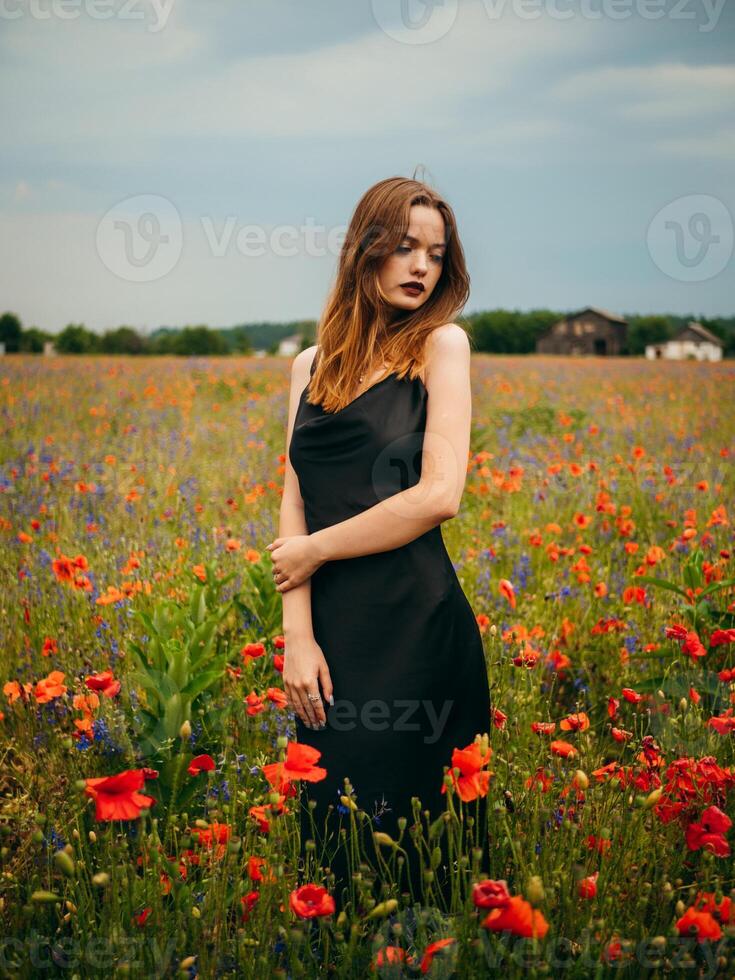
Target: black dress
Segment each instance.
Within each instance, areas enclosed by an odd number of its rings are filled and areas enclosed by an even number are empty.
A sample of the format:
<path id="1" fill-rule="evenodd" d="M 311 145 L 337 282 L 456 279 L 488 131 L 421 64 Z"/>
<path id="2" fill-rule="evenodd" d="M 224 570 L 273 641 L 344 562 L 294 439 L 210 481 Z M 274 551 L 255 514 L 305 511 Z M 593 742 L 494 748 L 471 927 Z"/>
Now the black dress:
<path id="1" fill-rule="evenodd" d="M 466 747 L 477 734 L 490 731 L 490 694 L 483 645 L 475 616 L 458 580 L 438 525 L 404 545 L 387 551 L 324 563 L 311 577 L 311 603 L 314 635 L 328 663 L 334 690 L 334 707 L 324 702 L 327 721 L 325 729 L 313 732 L 296 717 L 297 740 L 321 750 L 320 766 L 327 768 L 327 779 L 301 785 L 301 847 L 309 837 L 329 847 L 324 860 L 337 875 L 335 898 L 341 908 L 340 888 L 348 881 L 345 849 L 328 861 L 339 840 L 338 827 L 348 827 L 347 813 L 339 798 L 344 794 L 344 777 L 349 777 L 357 804 L 372 817 L 372 828 L 398 837 L 397 817 L 403 815 L 409 820 L 402 843 L 411 856 L 407 866 L 416 896 L 420 896 L 421 869 L 407 829 L 414 823 L 410 797 L 417 796 L 434 821 L 446 808 L 446 796 L 441 792 L 445 766 L 451 767 L 453 749 Z M 392 372 L 334 414 L 306 401 L 306 387 L 298 405 L 288 456 L 298 477 L 308 533 L 343 521 L 418 482 L 421 472 L 421 455 L 429 395 L 421 379 L 400 379 Z M 306 805 L 309 798 L 316 800 L 316 838 Z M 446 882 L 447 867 L 437 869 L 437 883 Z M 372 846 L 372 833 L 366 830 L 366 847 Z M 329 804 L 334 805 L 325 828 L 325 820 Z"/>

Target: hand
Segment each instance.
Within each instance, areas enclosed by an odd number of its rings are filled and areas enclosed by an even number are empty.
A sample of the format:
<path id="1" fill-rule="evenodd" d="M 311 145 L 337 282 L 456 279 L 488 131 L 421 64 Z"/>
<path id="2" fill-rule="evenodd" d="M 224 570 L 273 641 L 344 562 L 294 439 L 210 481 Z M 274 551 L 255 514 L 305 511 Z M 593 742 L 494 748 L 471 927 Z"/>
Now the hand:
<path id="1" fill-rule="evenodd" d="M 300 639 L 286 639 L 283 675 L 284 689 L 291 708 L 295 711 L 306 726 L 315 730 L 326 726 L 326 717 L 323 700 L 329 701 L 333 696 L 333 689 L 329 669 L 320 646 L 316 642 L 313 635 Z M 320 700 L 310 700 L 309 695 L 320 695 Z"/>
<path id="2" fill-rule="evenodd" d="M 276 590 L 282 593 L 300 585 L 312 575 L 324 561 L 318 554 L 310 534 L 303 534 L 277 538 L 264 549 L 270 553 L 274 568 L 274 580 L 276 584 Z"/>

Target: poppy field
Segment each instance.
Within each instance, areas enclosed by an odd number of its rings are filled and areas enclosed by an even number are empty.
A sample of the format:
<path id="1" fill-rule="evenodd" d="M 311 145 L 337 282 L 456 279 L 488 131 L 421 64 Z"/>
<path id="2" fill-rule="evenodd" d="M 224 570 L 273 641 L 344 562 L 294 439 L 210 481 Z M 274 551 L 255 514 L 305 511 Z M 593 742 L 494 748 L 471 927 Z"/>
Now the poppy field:
<path id="1" fill-rule="evenodd" d="M 281 679 L 286 649 L 267 545 L 277 536 L 291 362 L 278 358 L 17 357 L 0 358 L 0 630 L 0 977 L 447 977 L 730 976 L 735 975 L 735 537 L 735 366 L 731 363 L 474 355 L 471 447 L 461 513 L 441 526 L 444 539 L 483 636 L 493 706 L 486 728 L 471 745 L 458 745 L 443 769 L 446 811 L 426 815 L 418 804 L 395 840 L 360 808 L 359 786 L 334 792 L 354 870 L 344 908 L 337 908 L 326 856 L 307 840 L 305 867 L 299 864 L 298 806 L 302 782 L 330 778 L 315 753 L 297 742 Z M 412 838 L 426 859 L 422 893 L 404 887 L 402 851 Z M 435 886 L 435 870 L 446 861 L 452 869 L 450 901 Z M 374 834 L 377 863 L 363 845 Z"/>

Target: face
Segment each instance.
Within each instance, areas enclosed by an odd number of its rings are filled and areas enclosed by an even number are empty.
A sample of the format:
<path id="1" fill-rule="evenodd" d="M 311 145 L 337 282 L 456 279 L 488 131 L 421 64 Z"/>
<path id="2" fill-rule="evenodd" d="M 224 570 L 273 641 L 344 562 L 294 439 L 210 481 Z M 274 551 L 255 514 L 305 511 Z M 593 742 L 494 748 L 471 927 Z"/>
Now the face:
<path id="1" fill-rule="evenodd" d="M 410 210 L 409 226 L 405 237 L 394 252 L 385 259 L 378 274 L 378 283 L 382 292 L 392 306 L 407 310 L 413 310 L 423 305 L 432 293 L 440 277 L 444 262 L 445 244 L 445 229 L 443 217 L 439 211 L 424 205 L 413 205 Z M 411 290 L 403 287 L 409 282 L 418 288 Z"/>

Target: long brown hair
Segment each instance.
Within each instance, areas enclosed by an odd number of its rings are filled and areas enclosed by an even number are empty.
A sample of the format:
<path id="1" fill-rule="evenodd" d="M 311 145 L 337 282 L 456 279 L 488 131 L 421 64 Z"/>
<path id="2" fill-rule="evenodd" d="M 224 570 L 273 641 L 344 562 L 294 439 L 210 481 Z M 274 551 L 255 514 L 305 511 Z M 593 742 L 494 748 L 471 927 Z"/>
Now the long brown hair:
<path id="1" fill-rule="evenodd" d="M 454 321 L 468 300 L 470 284 L 455 217 L 451 207 L 424 181 L 393 176 L 375 184 L 360 199 L 351 218 L 339 259 L 335 282 L 317 327 L 318 352 L 316 366 L 307 391 L 307 400 L 329 412 L 341 410 L 350 401 L 349 394 L 356 389 L 360 376 L 373 361 L 378 350 L 398 378 L 417 376 L 424 366 L 426 340 L 435 327 Z M 444 219 L 446 248 L 440 276 L 431 295 L 425 303 L 414 311 L 397 309 L 387 302 L 379 286 L 377 276 L 383 261 L 401 244 L 409 228 L 410 208 L 414 205 L 424 205 L 438 210 Z"/>

